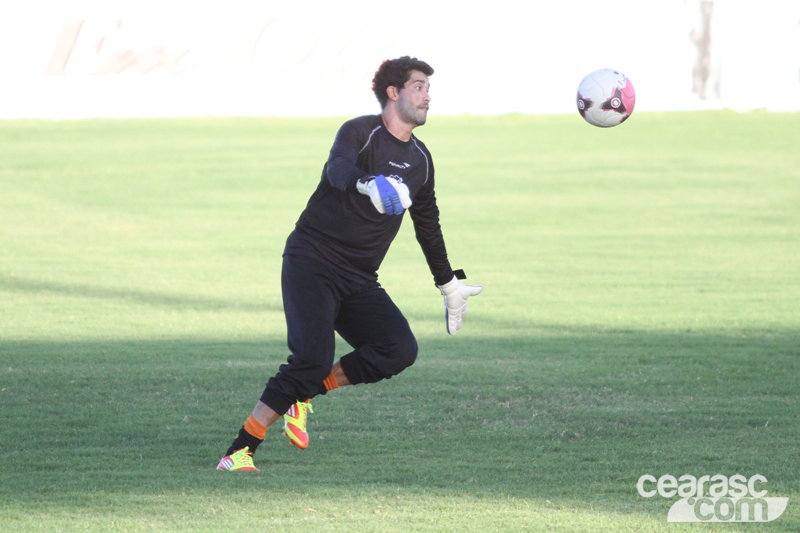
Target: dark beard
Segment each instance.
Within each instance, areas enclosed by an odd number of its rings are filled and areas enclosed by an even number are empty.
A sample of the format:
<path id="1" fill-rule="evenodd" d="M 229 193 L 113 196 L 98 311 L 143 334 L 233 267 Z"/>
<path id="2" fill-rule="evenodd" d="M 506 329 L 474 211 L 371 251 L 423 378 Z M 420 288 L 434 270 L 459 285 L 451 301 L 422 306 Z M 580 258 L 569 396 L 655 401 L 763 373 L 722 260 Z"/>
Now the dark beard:
<path id="1" fill-rule="evenodd" d="M 417 126 L 425 125 L 427 116 L 426 112 L 425 114 L 418 113 L 416 114 L 412 111 L 419 111 L 419 108 L 411 108 L 404 103 L 398 108 L 400 116 L 404 122 Z"/>

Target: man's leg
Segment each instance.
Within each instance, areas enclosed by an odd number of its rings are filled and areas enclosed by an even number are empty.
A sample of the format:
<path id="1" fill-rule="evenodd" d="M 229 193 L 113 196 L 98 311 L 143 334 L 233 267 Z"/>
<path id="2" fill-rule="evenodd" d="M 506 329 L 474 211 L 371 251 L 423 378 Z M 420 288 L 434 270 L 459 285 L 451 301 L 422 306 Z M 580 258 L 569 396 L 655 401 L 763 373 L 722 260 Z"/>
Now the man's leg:
<path id="1" fill-rule="evenodd" d="M 401 372 L 416 361 L 418 349 L 416 340 L 406 319 L 383 288 L 377 283 L 371 283 L 361 291 L 343 301 L 335 323 L 336 330 L 355 350 L 342 357 L 338 363 L 345 378 L 350 384 L 372 383 L 389 378 Z"/>
<path id="2" fill-rule="evenodd" d="M 357 350 L 334 363 L 330 372 L 319 388 L 310 398 L 326 393 L 332 389 L 358 383 L 372 383 L 395 375 L 412 364 L 417 357 L 417 343 L 407 321 L 391 299 L 378 283 L 369 283 L 364 289 L 340 302 L 338 314 L 334 324 L 336 331 Z M 350 372 L 357 381 L 351 381 L 344 369 L 343 364 L 352 366 Z M 364 362 L 368 363 L 368 368 L 364 369 Z M 270 412 L 264 409 L 265 416 Z"/>
<path id="3" fill-rule="evenodd" d="M 331 373 L 337 387 L 351 385 L 351 383 L 345 374 L 341 366 L 341 361 L 337 361 L 334 365 Z"/>
<path id="4" fill-rule="evenodd" d="M 334 324 L 344 289 L 340 279 L 321 262 L 310 258 L 288 255 L 283 258 L 282 285 L 284 310 L 287 326 L 287 342 L 291 353 L 286 363 L 280 366 L 278 373 L 269 380 L 260 400 L 274 411 L 282 415 L 297 401 L 315 396 L 324 380 L 330 373 L 334 362 L 335 340 Z"/>
<path id="5" fill-rule="evenodd" d="M 218 467 L 224 468 L 232 461 L 226 461 L 244 448 L 251 456 L 263 440 L 268 428 L 299 401 L 304 402 L 319 391 L 320 386 L 331 371 L 335 349 L 334 318 L 338 310 L 340 297 L 335 276 L 331 276 L 323 264 L 303 257 L 285 256 L 283 264 L 282 287 L 287 327 L 288 344 L 291 352 L 286 364 L 281 365 L 277 374 L 269 380 L 259 401 Z M 305 409 L 302 415 L 302 433 L 305 434 Z M 292 442 L 302 448 L 301 442 Z"/>

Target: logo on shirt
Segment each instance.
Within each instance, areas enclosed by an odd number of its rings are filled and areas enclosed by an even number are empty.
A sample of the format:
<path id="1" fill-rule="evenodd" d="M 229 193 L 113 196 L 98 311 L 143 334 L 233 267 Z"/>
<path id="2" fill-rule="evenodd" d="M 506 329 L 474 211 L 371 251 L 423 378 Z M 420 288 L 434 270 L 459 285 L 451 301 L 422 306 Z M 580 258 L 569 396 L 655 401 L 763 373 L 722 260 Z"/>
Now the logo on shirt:
<path id="1" fill-rule="evenodd" d="M 406 169 L 408 168 L 412 165 L 406 162 L 405 162 L 401 164 L 396 163 L 392 161 L 389 161 L 389 165 L 393 166 L 397 168 Z"/>

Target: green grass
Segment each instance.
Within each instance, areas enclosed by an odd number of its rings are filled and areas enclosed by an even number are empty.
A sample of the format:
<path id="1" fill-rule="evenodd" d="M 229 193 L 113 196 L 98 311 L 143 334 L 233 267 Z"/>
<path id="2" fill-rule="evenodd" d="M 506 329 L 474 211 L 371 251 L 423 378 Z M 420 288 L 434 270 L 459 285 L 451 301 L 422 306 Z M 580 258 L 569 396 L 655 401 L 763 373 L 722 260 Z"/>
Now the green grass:
<path id="1" fill-rule="evenodd" d="M 799 417 L 800 407 L 800 179 L 800 114 L 639 113 L 621 127 L 601 131 L 573 116 L 433 117 L 418 133 L 434 154 L 443 227 L 452 263 L 484 286 L 458 336 L 446 336 L 441 302 L 407 220 L 381 271 L 381 281 L 407 316 L 422 348 L 417 364 L 388 382 L 336 391 L 315 401 L 310 449 L 298 452 L 274 428 L 256 457 L 259 475 L 231 475 L 214 471 L 215 464 L 287 352 L 279 284 L 282 245 L 316 183 L 340 119 L 206 119 L 0 122 L 0 504 L 0 531 L 477 531 L 666 531 L 797 531 L 800 527 Z M 635 482 L 645 475 L 765 475 L 770 496 L 790 497 L 785 515 L 769 524 L 667 524 L 671 500 L 639 497 Z"/>

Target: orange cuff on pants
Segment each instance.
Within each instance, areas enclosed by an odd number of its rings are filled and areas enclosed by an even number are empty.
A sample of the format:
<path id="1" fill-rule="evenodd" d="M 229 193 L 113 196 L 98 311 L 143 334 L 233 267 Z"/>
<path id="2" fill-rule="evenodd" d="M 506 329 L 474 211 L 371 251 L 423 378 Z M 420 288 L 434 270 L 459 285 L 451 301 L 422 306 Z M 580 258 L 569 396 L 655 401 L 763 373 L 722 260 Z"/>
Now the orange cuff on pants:
<path id="1" fill-rule="evenodd" d="M 256 418 L 251 415 L 246 421 L 243 426 L 246 432 L 256 438 L 260 440 L 264 439 L 268 428 L 260 423 Z"/>
<path id="2" fill-rule="evenodd" d="M 339 384 L 332 370 L 330 374 L 323 382 L 323 383 L 327 391 L 334 390 L 334 389 L 339 388 Z"/>

